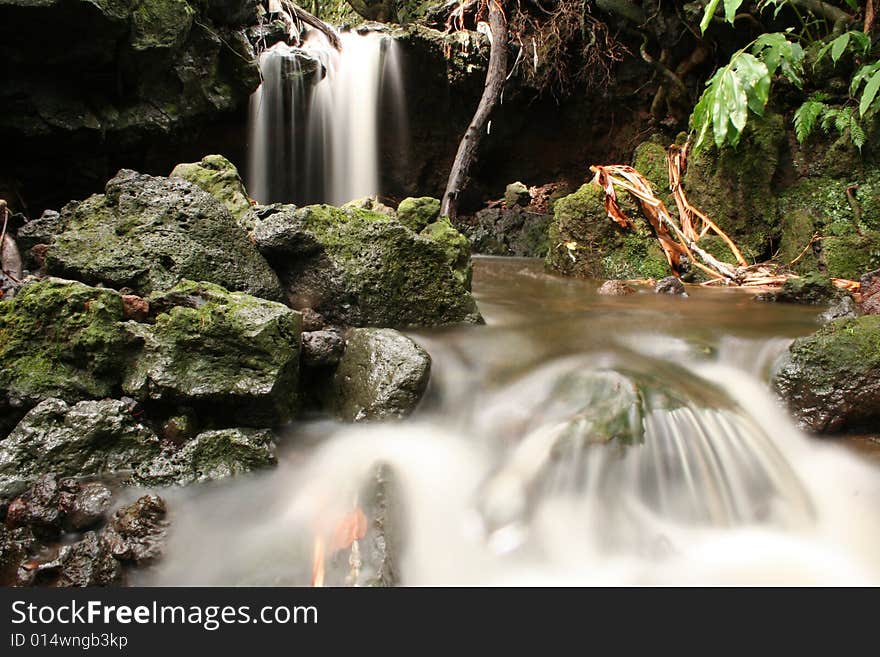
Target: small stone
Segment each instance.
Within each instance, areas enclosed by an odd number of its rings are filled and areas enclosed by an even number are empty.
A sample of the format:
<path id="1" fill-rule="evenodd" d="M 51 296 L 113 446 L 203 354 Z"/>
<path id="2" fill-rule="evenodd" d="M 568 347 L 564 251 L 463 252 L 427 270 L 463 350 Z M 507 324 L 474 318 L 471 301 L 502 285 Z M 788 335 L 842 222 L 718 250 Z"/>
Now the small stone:
<path id="1" fill-rule="evenodd" d="M 324 318 L 322 315 L 311 308 L 304 308 L 300 311 L 302 316 L 302 331 L 307 332 L 318 331 L 324 328 L 325 324 Z"/>
<path id="2" fill-rule="evenodd" d="M 115 559 L 140 564 L 152 561 L 160 557 L 163 552 L 168 523 L 165 519 L 167 510 L 164 500 L 156 495 L 145 495 L 129 506 L 117 510 L 102 536 Z"/>
<path id="3" fill-rule="evenodd" d="M 61 482 L 63 488 L 73 489 L 68 502 L 69 506 L 65 511 L 63 526 L 67 531 L 81 531 L 93 527 L 101 522 L 110 508 L 112 500 L 112 492 L 104 485 L 98 482 L 89 482 L 80 484 L 68 479 Z"/>
<path id="4" fill-rule="evenodd" d="M 181 444 L 194 437 L 197 433 L 195 419 L 191 413 L 183 413 L 174 416 L 165 421 L 162 425 L 161 430 L 161 435 L 165 439 L 178 444 Z"/>
<path id="5" fill-rule="evenodd" d="M 149 314 L 150 307 L 148 301 L 141 297 L 131 294 L 122 294 L 123 312 L 125 318 L 139 322 L 142 322 L 146 320 Z"/>
<path id="6" fill-rule="evenodd" d="M 598 288 L 597 293 L 601 295 L 614 296 L 624 296 L 637 293 L 635 289 L 624 281 L 620 280 L 607 280 Z"/>
<path id="7" fill-rule="evenodd" d="M 523 182 L 515 182 L 507 185 L 504 198 L 506 206 L 509 208 L 516 206 L 527 207 L 531 202 L 531 196 L 528 188 Z"/>
<path id="8" fill-rule="evenodd" d="M 331 367 L 337 365 L 345 352 L 345 341 L 339 332 L 333 330 L 310 331 L 302 333 L 302 352 L 303 364 L 307 367 Z"/>
<path id="9" fill-rule="evenodd" d="M 684 297 L 688 296 L 683 283 L 676 277 L 670 276 L 662 279 L 655 284 L 654 292 L 657 294 L 662 294 L 675 295 Z"/>

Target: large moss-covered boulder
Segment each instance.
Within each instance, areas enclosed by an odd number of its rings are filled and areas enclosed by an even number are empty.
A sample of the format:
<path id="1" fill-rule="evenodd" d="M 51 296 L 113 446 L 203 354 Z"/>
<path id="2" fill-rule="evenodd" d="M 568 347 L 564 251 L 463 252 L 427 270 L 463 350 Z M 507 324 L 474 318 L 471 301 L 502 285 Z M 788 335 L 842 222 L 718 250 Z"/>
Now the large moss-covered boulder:
<path id="1" fill-rule="evenodd" d="M 139 400 L 201 408 L 215 417 L 229 418 L 245 426 L 270 426 L 288 421 L 296 412 L 301 324 L 301 315 L 281 304 L 239 293 L 231 293 L 216 285 L 185 281 L 169 291 L 155 294 L 150 298 L 151 306 L 159 312 L 154 325 L 129 323 L 129 332 L 144 342 L 141 350 L 127 370 L 122 390 Z"/>
<path id="2" fill-rule="evenodd" d="M 870 315 L 857 318 L 833 320 L 814 334 L 795 341 L 777 368 L 774 380 L 776 389 L 786 401 L 790 409 L 804 426 L 816 432 L 837 432 L 847 430 L 875 430 L 880 422 L 880 315 Z"/>
<path id="3" fill-rule="evenodd" d="M 7 501 L 21 493 L 48 471 L 61 476 L 82 477 L 125 474 L 150 461 L 161 453 L 160 441 L 153 432 L 134 418 L 127 404 L 117 400 L 85 401 L 71 405 L 59 399 L 47 399 L 32 409 L 0 444 L 0 502 Z"/>
<path id="4" fill-rule="evenodd" d="M 684 180 L 684 184 L 690 202 L 707 215 L 732 238 L 748 261 L 761 260 L 771 255 L 772 246 L 779 241 L 780 228 L 777 200 L 777 176 L 780 166 L 780 151 L 785 141 L 785 122 L 781 115 L 768 111 L 763 117 L 751 117 L 738 146 L 718 148 L 709 144 L 698 154 L 690 158 Z"/>
<path id="5" fill-rule="evenodd" d="M 280 272 L 290 305 L 297 309 L 310 308 L 320 313 L 328 323 L 352 326 L 381 326 L 392 327 L 427 326 L 482 321 L 469 289 L 466 265 L 448 231 L 437 230 L 437 235 L 417 235 L 390 216 L 356 208 L 337 208 L 325 205 L 300 208 L 283 205 L 257 207 L 254 237 L 259 248 Z"/>
<path id="6" fill-rule="evenodd" d="M 276 464 L 274 434 L 268 430 L 235 428 L 203 432 L 180 447 L 167 446 L 161 455 L 139 467 L 130 480 L 134 483 L 149 486 L 185 485 L 217 480 L 239 475 Z"/>
<path id="7" fill-rule="evenodd" d="M 548 267 L 565 275 L 589 278 L 621 279 L 634 278 L 661 278 L 669 274 L 668 264 L 649 227 L 638 217 L 633 208 L 627 209 L 637 225 L 632 229 L 624 229 L 607 217 L 604 207 L 604 193 L 598 186 L 587 183 L 574 193 L 558 200 L 554 207 L 554 218 L 549 227 L 549 252 L 547 258 Z"/>
<path id="8" fill-rule="evenodd" d="M 178 164 L 172 171 L 170 176 L 184 179 L 196 185 L 213 196 L 225 206 L 236 221 L 243 228 L 248 229 L 247 214 L 251 207 L 247 192 L 237 169 L 230 161 L 221 155 L 206 155 L 200 162 Z"/>
<path id="9" fill-rule="evenodd" d="M 186 180 L 151 176 L 124 169 L 106 184 L 105 194 L 95 195 L 84 201 L 68 204 L 60 214 L 65 230 L 56 237 L 47 254 L 46 267 L 50 273 L 118 288 L 127 287 L 142 295 L 158 290 L 167 290 L 185 278 L 212 282 L 230 289 L 275 300 L 282 299 L 278 278 L 225 207 L 209 193 Z"/>
<path id="10" fill-rule="evenodd" d="M 336 371 L 332 384 L 332 397 L 331 404 L 340 418 L 346 421 L 362 421 L 396 419 L 409 415 L 418 404 L 427 386 L 430 375 L 431 359 L 427 352 L 407 336 L 390 329 L 353 329 L 349 335 L 345 353 Z"/>
<path id="11" fill-rule="evenodd" d="M 0 303 L 0 437 L 6 434 L 27 411 L 43 399 L 57 397 L 69 402 L 116 395 L 126 361 L 135 348 L 135 342 L 120 323 L 124 318 L 122 297 L 113 290 L 90 287 L 78 282 L 50 278 L 25 285 L 14 299 Z"/>
<path id="12" fill-rule="evenodd" d="M 426 237 L 442 248 L 445 254 L 447 263 L 457 279 L 466 289 L 470 289 L 472 274 L 470 241 L 456 229 L 446 217 L 441 217 L 436 221 L 427 225 L 420 233 L 421 237 Z"/>

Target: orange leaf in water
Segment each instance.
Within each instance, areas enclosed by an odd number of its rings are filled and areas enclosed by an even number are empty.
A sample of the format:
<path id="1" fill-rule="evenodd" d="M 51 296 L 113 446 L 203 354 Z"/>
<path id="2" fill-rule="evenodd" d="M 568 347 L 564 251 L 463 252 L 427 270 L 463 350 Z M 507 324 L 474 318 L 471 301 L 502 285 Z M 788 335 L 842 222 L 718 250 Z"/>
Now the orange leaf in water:
<path id="1" fill-rule="evenodd" d="M 346 515 L 337 526 L 334 532 L 332 540 L 329 547 L 331 552 L 349 548 L 355 540 L 360 540 L 365 536 L 367 529 L 367 518 L 361 509 L 357 507 Z"/>

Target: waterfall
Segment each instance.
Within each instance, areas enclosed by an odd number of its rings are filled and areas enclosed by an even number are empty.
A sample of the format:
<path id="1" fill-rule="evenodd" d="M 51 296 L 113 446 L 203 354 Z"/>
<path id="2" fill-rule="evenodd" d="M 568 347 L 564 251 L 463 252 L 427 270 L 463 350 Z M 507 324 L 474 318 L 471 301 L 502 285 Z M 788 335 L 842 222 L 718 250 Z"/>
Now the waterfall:
<path id="1" fill-rule="evenodd" d="M 352 200 L 381 193 L 380 147 L 383 139 L 393 140 L 399 151 L 401 141 L 406 139 L 406 115 L 400 58 L 394 39 L 377 32 L 340 34 L 341 51 L 333 49 L 322 34 L 312 31 L 299 49 L 279 42 L 260 55 L 260 66 L 263 82 L 250 99 L 249 133 L 248 190 L 260 202 L 328 203 L 340 205 Z"/>

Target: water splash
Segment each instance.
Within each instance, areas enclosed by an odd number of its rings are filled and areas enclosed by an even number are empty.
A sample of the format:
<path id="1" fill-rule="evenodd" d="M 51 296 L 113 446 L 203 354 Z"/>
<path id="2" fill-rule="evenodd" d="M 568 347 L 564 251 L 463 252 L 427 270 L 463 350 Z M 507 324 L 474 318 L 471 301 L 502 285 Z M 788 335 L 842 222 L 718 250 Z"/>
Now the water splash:
<path id="1" fill-rule="evenodd" d="M 405 142 L 407 129 L 401 60 L 395 40 L 379 32 L 340 34 L 341 51 L 333 49 L 321 33 L 313 31 L 308 34 L 301 48 L 293 48 L 279 42 L 261 54 L 260 65 L 263 82 L 250 99 L 248 189 L 259 202 L 329 203 L 340 205 L 352 200 L 381 193 L 379 153 L 382 139 Z"/>

